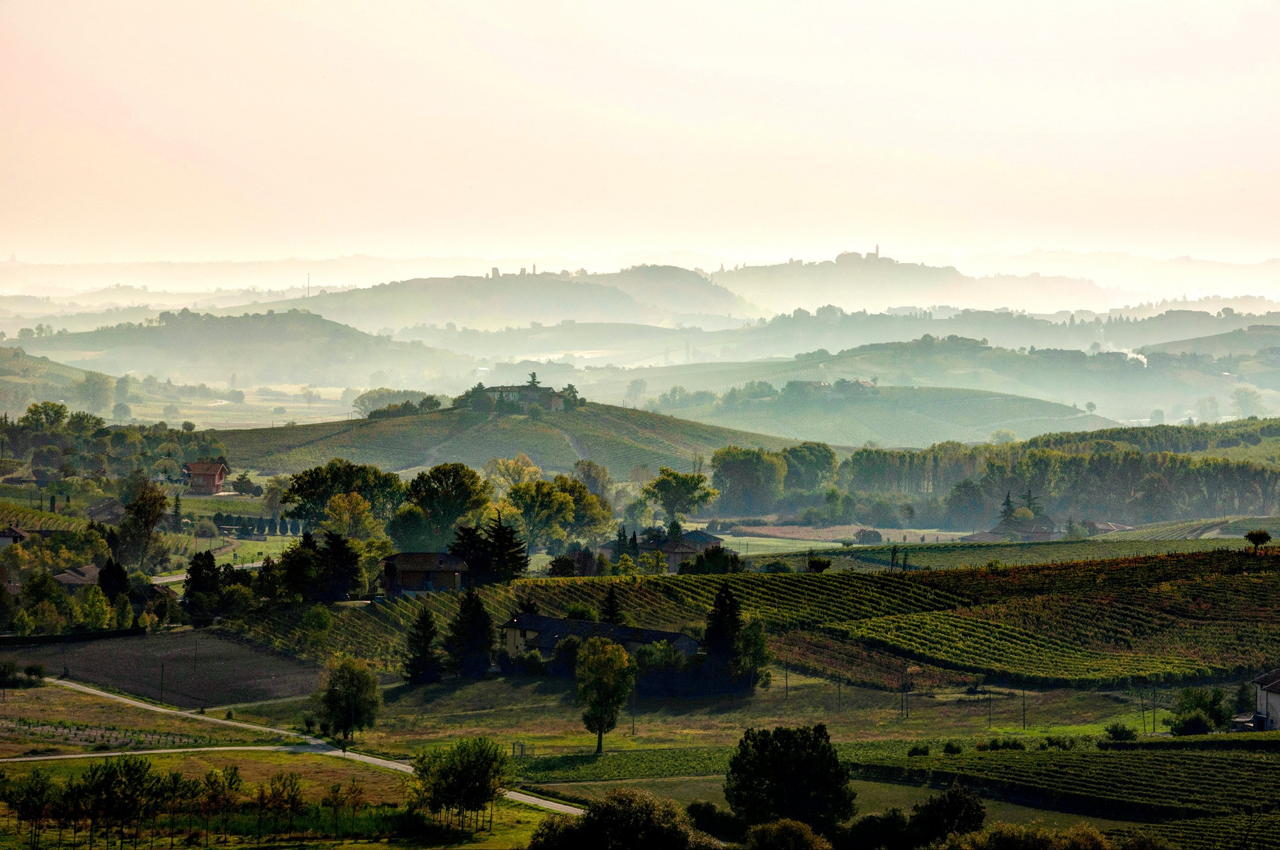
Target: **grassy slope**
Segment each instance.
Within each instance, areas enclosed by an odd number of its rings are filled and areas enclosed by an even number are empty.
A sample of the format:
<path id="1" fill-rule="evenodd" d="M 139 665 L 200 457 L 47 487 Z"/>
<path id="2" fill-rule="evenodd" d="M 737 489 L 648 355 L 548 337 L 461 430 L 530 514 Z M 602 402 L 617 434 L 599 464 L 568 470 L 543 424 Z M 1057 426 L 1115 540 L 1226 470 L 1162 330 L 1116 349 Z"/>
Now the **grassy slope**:
<path id="1" fill-rule="evenodd" d="M 1208 355 L 1216 357 L 1254 354 L 1264 348 L 1280 346 L 1280 326 L 1270 325 L 1255 325 L 1248 328 L 1216 334 L 1172 341 L 1146 346 L 1142 349 L 1143 353 L 1169 353 L 1173 354 L 1188 353 Z"/>
<path id="2" fill-rule="evenodd" d="M 1009 429 L 1020 439 L 1051 431 L 1090 430 L 1112 426 L 1115 422 L 1065 405 L 1028 397 L 968 389 L 925 387 L 882 387 L 863 398 L 828 405 L 796 406 L 779 401 L 726 408 L 710 405 L 678 411 L 681 416 L 718 425 L 798 438 L 852 444 L 874 441 L 888 445 L 926 445 L 947 440 L 980 441 L 988 439 L 994 430 Z"/>
<path id="3" fill-rule="evenodd" d="M 607 466 L 615 477 L 626 478 L 635 466 L 647 466 L 652 474 L 661 465 L 687 470 L 695 454 L 705 457 L 727 444 L 781 448 L 794 441 L 728 429 L 625 408 L 591 403 L 573 411 L 546 414 L 538 421 L 525 416 L 489 416 L 461 410 L 446 410 L 424 415 L 374 421 L 357 420 L 267 429 L 230 430 L 217 432 L 236 466 L 293 472 L 340 457 L 397 471 L 454 460 L 478 467 L 491 458 L 525 453 L 546 470 L 568 470 L 580 457 L 588 457 Z"/>

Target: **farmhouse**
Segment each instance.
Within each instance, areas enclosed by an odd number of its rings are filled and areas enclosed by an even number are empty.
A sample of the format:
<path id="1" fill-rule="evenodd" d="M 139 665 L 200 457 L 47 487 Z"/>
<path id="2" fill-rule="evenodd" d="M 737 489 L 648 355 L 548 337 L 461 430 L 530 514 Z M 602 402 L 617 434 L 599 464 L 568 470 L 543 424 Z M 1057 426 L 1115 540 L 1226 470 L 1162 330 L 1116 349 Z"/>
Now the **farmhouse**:
<path id="1" fill-rule="evenodd" d="M 97 565 L 89 564 L 84 566 L 70 568 L 54 575 L 53 579 L 69 591 L 82 587 L 98 584 L 100 569 Z"/>
<path id="2" fill-rule="evenodd" d="M 657 551 L 664 557 L 668 572 L 677 573 L 680 564 L 687 560 L 691 560 L 708 549 L 722 544 L 722 538 L 702 530 L 694 530 L 682 533 L 678 541 L 668 538 L 660 542 L 652 540 L 637 540 L 636 545 L 641 555 Z M 599 548 L 606 552 L 610 560 L 618 560 L 619 553 L 617 541 L 609 541 Z"/>
<path id="3" fill-rule="evenodd" d="M 1252 715 L 1247 714 L 1239 715 L 1232 720 L 1232 731 L 1268 731 L 1280 728 L 1280 668 L 1263 674 L 1252 680 L 1255 690 L 1255 708 Z"/>
<path id="4" fill-rule="evenodd" d="M 570 636 L 575 636 L 584 641 L 591 637 L 603 637 L 621 645 L 629 652 L 633 652 L 640 647 L 666 641 L 683 655 L 690 656 L 699 650 L 699 641 L 682 633 L 639 628 L 584 620 L 563 619 L 521 612 L 503 625 L 503 645 L 509 655 L 515 658 L 535 650 L 545 659 L 553 657 L 558 642 Z"/>
<path id="5" fill-rule="evenodd" d="M 24 531 L 13 525 L 8 528 L 0 531 L 0 549 L 4 549 L 11 545 L 25 541 L 29 535 Z"/>
<path id="6" fill-rule="evenodd" d="M 462 558 L 446 553 L 424 552 L 403 552 L 384 557 L 380 563 L 384 592 L 389 596 L 411 596 L 416 594 L 441 590 L 460 590 L 463 585 L 463 577 L 469 568 Z"/>
<path id="7" fill-rule="evenodd" d="M 496 405 L 502 403 L 513 404 L 519 407 L 521 411 L 526 413 L 535 405 L 545 410 L 554 411 L 562 411 L 565 407 L 565 396 L 552 388 L 529 384 L 515 385 L 485 387 L 484 392 Z"/>
<path id="8" fill-rule="evenodd" d="M 189 462 L 183 465 L 182 470 L 185 480 L 192 494 L 199 495 L 213 495 L 221 492 L 224 481 L 230 470 L 226 463 L 220 459 Z"/>

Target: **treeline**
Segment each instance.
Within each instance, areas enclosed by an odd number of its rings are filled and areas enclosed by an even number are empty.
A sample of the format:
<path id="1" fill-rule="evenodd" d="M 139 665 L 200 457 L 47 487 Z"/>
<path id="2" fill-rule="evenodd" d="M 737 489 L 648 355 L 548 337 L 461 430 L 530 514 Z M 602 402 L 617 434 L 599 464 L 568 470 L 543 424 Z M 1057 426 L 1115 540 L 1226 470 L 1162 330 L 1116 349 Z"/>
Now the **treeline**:
<path id="1" fill-rule="evenodd" d="M 1242 445 L 1257 445 L 1267 438 L 1280 437 L 1280 419 L 1251 417 L 1224 423 L 1189 425 L 1155 425 L 1143 427 L 1112 428 L 1080 433 L 1058 433 L 1041 435 L 1024 441 L 1026 447 L 1080 451 L 1093 451 L 1098 448 L 1106 449 L 1109 442 L 1115 448 L 1133 448 L 1143 452 L 1191 452 L 1236 447 Z"/>
<path id="2" fill-rule="evenodd" d="M 181 478 L 183 464 L 190 461 L 225 456 L 225 449 L 219 440 L 209 432 L 197 432 L 193 423 L 186 422 L 179 428 L 172 428 L 163 422 L 152 425 L 129 425 L 108 427 L 105 419 L 84 411 L 71 411 L 64 403 L 46 401 L 31 405 L 17 420 L 0 414 L 0 443 L 10 457 L 30 461 L 33 475 L 38 481 L 46 482 L 75 477 L 100 479 L 123 478 L 135 473 L 176 481 Z"/>
<path id="3" fill-rule="evenodd" d="M 207 847 L 213 835 L 224 845 L 233 835 L 242 842 L 304 838 L 410 838 L 436 845 L 464 840 L 469 828 L 482 826 L 473 809 L 463 808 L 467 822 L 437 817 L 446 802 L 470 806 L 480 797 L 486 809 L 496 795 L 496 786 L 464 788 L 466 782 L 475 780 L 474 771 L 455 753 L 456 747 L 416 766 L 418 778 L 403 805 L 374 801 L 360 778 L 331 784 L 322 796 L 307 797 L 300 772 L 280 771 L 254 786 L 245 781 L 236 765 L 210 770 L 197 779 L 175 771 L 161 772 L 145 757 L 127 755 L 98 760 L 80 773 L 61 779 L 39 767 L 16 779 L 0 774 L 0 795 L 33 850 L 38 850 L 46 833 L 56 831 L 59 846 L 67 832 L 74 847 L 83 837 L 90 849 L 98 842 L 138 845 L 145 838 L 152 847 L 157 838 Z M 505 779 L 506 761 L 497 752 L 498 781 Z"/>

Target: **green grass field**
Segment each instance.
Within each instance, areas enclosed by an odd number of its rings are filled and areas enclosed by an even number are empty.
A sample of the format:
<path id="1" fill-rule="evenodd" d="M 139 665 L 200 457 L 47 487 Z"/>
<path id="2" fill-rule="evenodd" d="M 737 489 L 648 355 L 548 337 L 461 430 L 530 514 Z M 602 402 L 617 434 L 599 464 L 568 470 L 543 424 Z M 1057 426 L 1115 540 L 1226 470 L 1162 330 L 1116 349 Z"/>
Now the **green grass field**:
<path id="1" fill-rule="evenodd" d="M 632 706 L 625 707 L 616 730 L 606 737 L 606 748 L 613 753 L 640 753 L 653 750 L 686 754 L 733 745 L 747 727 L 826 723 L 834 739 L 843 743 L 878 742 L 897 751 L 906 748 L 892 742 L 904 740 L 938 740 L 951 736 L 968 739 L 993 734 L 1029 734 L 1100 735 L 1105 724 L 1120 721 L 1139 728 L 1138 706 L 1125 695 L 1063 689 L 1027 693 L 1027 729 L 1022 728 L 1022 692 L 1000 690 L 990 700 L 956 691 L 911 696 L 909 717 L 901 717 L 899 695 L 875 689 L 835 685 L 826 679 L 774 668 L 772 685 L 751 695 L 673 698 L 641 697 L 635 701 L 635 730 L 632 734 Z M 534 754 L 573 755 L 591 752 L 595 738 L 583 728 L 569 680 L 504 677 L 476 682 L 452 680 L 420 688 L 396 684 L 384 690 L 384 712 L 377 728 L 359 735 L 360 748 L 402 758 L 424 747 L 441 745 L 462 736 L 483 735 Z M 306 698 L 237 706 L 236 717 L 301 730 L 304 716 L 313 710 Z"/>

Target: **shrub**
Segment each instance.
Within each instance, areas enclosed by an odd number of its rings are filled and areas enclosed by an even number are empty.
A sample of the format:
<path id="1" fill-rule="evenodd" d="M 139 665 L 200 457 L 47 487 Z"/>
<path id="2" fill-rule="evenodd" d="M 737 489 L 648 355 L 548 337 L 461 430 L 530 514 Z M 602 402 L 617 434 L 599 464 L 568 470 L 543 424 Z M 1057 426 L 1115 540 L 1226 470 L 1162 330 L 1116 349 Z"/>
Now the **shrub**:
<path id="1" fill-rule="evenodd" d="M 922 756 L 928 756 L 930 753 L 930 748 L 928 745 L 918 744 L 919 745 L 914 745 L 909 749 L 907 754 L 909 757 Z"/>
<path id="2" fill-rule="evenodd" d="M 196 524 L 194 530 L 195 536 L 199 538 L 216 538 L 219 534 L 218 528 L 214 522 L 208 518 L 202 518 Z"/>
<path id="3" fill-rule="evenodd" d="M 1191 735 L 1203 735 L 1214 731 L 1214 724 L 1206 712 L 1201 709 L 1196 709 L 1190 712 L 1179 715 L 1169 724 L 1171 733 L 1176 736 Z"/>
<path id="4" fill-rule="evenodd" d="M 952 755 L 962 753 L 962 746 L 954 741 L 948 741 L 945 745 L 943 751 L 945 754 Z"/>
<path id="5" fill-rule="evenodd" d="M 727 842 L 740 842 L 746 833 L 746 824 L 729 811 L 719 807 L 714 802 L 704 801 L 693 801 L 687 805 L 686 811 L 695 829 Z"/>
<path id="6" fill-rule="evenodd" d="M 1105 727 L 1104 731 L 1107 741 L 1132 741 L 1137 739 L 1138 735 L 1136 730 L 1119 722 L 1115 722 Z"/>
<path id="7" fill-rule="evenodd" d="M 746 844 L 747 850 L 831 850 L 831 844 L 824 838 L 814 832 L 811 827 L 804 823 L 788 819 L 782 819 L 774 822 L 753 827 L 748 834 Z"/>
<path id="8" fill-rule="evenodd" d="M 599 621 L 599 614 L 596 609 L 585 603 L 581 602 L 572 602 L 564 607 L 564 614 L 565 618 L 579 620 Z"/>

